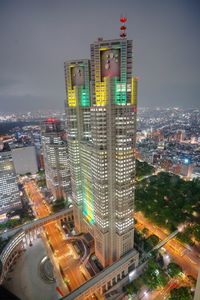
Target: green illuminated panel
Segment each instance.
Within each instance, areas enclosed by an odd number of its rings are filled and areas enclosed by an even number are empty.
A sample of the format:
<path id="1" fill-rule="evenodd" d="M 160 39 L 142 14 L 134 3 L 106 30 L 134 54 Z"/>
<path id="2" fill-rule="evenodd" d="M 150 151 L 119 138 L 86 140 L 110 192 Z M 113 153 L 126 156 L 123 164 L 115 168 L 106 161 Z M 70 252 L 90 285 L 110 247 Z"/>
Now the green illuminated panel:
<path id="1" fill-rule="evenodd" d="M 115 104 L 126 104 L 127 99 L 126 82 L 121 83 L 117 81 L 115 81 Z"/>
<path id="2" fill-rule="evenodd" d="M 80 95 L 80 105 L 83 106 L 90 106 L 90 102 L 89 89 L 87 89 L 81 88 Z"/>
<path id="3" fill-rule="evenodd" d="M 86 218 L 90 224 L 94 224 L 94 211 L 93 200 L 93 196 L 91 192 L 91 186 L 89 180 L 84 180 L 83 185 L 83 213 Z"/>

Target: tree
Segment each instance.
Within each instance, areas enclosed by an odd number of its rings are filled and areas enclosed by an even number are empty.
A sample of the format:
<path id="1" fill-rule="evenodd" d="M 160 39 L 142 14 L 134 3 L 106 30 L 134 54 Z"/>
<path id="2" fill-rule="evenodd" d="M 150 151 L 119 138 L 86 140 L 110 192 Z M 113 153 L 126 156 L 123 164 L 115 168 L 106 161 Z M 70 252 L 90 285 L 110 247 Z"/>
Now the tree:
<path id="1" fill-rule="evenodd" d="M 134 294 L 138 294 L 136 293 L 142 288 L 144 284 L 140 277 L 139 277 L 132 282 L 127 285 L 124 290 L 130 295 Z"/>
<path id="2" fill-rule="evenodd" d="M 67 201 L 63 198 L 59 198 L 61 199 L 58 199 L 53 203 L 52 208 L 53 211 L 56 212 L 60 210 L 65 208 L 66 206 Z"/>
<path id="3" fill-rule="evenodd" d="M 147 268 L 142 277 L 146 285 L 151 289 L 156 289 L 157 287 L 164 286 L 167 284 L 167 278 L 163 271 L 156 262 L 152 259 L 150 260 L 149 260 Z"/>
<path id="4" fill-rule="evenodd" d="M 41 187 L 46 187 L 46 178 L 40 178 L 37 182 L 38 186 Z"/>
<path id="5" fill-rule="evenodd" d="M 174 289 L 171 291 L 169 300 L 191 300 L 193 299 L 192 294 L 190 288 L 186 287 L 179 287 L 181 288 Z"/>
<path id="6" fill-rule="evenodd" d="M 192 243 L 190 235 L 187 231 L 185 232 L 179 232 L 177 235 L 177 239 L 186 244 L 191 244 Z"/>
<path id="7" fill-rule="evenodd" d="M 153 174 L 153 173 L 155 170 L 155 168 L 147 163 L 148 162 L 142 162 L 138 160 L 136 160 L 136 177 L 139 178 L 140 178 Z"/>
<path id="8" fill-rule="evenodd" d="M 138 292 L 139 288 L 140 287 L 137 287 L 134 283 L 130 283 L 127 287 L 126 290 L 129 295 L 136 294 Z"/>
<path id="9" fill-rule="evenodd" d="M 152 235 L 150 236 L 149 236 L 145 242 L 145 249 L 146 251 L 150 251 L 153 247 L 157 245 L 159 241 L 159 239 L 156 235 Z"/>
<path id="10" fill-rule="evenodd" d="M 154 223 L 160 226 L 162 226 L 172 231 L 176 229 L 179 224 L 186 222 L 191 223 L 197 223 L 196 216 L 192 213 L 200 211 L 200 201 L 199 197 L 200 191 L 200 180 L 189 181 L 187 182 L 172 173 L 160 172 L 157 176 L 153 175 L 148 178 L 138 182 L 136 185 L 135 202 L 135 207 L 136 211 L 142 211 L 147 218 Z M 183 235 L 179 235 L 181 240 L 190 244 L 192 235 L 193 235 L 197 241 L 200 240 L 200 225 L 192 234 L 188 231 Z"/>
<path id="11" fill-rule="evenodd" d="M 143 234 L 146 235 L 148 234 L 149 230 L 146 228 L 145 227 L 142 231 Z"/>
<path id="12" fill-rule="evenodd" d="M 172 277 L 178 276 L 182 271 L 181 267 L 175 263 L 173 263 L 173 262 L 169 264 L 167 270 L 168 270 L 168 274 Z"/>
<path id="13" fill-rule="evenodd" d="M 193 228 L 193 233 L 195 238 L 199 243 L 200 239 L 200 225 L 199 224 L 195 224 Z"/>

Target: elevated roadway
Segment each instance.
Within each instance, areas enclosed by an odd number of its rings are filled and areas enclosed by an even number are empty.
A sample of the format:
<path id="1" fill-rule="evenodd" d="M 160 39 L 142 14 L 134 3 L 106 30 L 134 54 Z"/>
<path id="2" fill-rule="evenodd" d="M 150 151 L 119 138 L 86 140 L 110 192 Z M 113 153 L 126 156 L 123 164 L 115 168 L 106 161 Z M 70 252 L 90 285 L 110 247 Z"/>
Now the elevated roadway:
<path id="1" fill-rule="evenodd" d="M 32 222 L 21 225 L 13 229 L 7 231 L 0 234 L 0 237 L 5 238 L 6 238 L 10 237 L 14 235 L 18 232 L 23 230 L 24 232 L 33 230 L 38 227 L 40 227 L 52 221 L 60 220 L 65 218 L 72 217 L 73 215 L 73 213 L 72 208 L 66 208 L 68 209 L 64 209 L 59 212 L 49 215 L 33 221 Z"/>

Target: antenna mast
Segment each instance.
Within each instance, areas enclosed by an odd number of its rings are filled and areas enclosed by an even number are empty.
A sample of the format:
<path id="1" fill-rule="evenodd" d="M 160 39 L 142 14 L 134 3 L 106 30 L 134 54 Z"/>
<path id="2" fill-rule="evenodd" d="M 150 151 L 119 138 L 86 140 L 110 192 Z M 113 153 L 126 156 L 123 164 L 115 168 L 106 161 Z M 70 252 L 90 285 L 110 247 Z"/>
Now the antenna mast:
<path id="1" fill-rule="evenodd" d="M 120 37 L 123 39 L 125 39 L 127 35 L 126 31 L 127 27 L 126 26 L 127 18 L 122 16 L 121 16 L 120 20 L 121 24 L 120 28 L 121 32 L 120 33 Z"/>

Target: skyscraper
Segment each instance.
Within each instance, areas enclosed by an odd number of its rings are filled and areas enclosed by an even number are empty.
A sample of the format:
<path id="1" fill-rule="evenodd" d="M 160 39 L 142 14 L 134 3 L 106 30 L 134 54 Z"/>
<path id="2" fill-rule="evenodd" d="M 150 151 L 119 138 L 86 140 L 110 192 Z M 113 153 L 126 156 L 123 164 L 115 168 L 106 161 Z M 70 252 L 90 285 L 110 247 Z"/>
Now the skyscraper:
<path id="1" fill-rule="evenodd" d="M 16 178 L 16 174 L 14 166 L 10 149 L 8 145 L 6 144 L 1 143 L 0 146 L 0 219 L 2 219 L 6 218 L 6 213 L 10 210 L 23 207 L 20 198 L 19 190 L 17 184 Z"/>
<path id="2" fill-rule="evenodd" d="M 95 242 L 95 253 L 104 267 L 111 264 L 133 248 L 133 226 L 134 190 L 135 163 L 134 154 L 136 131 L 137 83 L 136 78 L 132 78 L 132 41 L 126 39 L 106 40 L 100 38 L 91 45 L 91 60 L 75 60 L 65 62 L 65 75 L 67 99 L 67 127 L 69 147 L 70 166 L 72 178 L 72 197 L 74 208 L 75 227 L 79 232 L 88 231 L 93 235 Z"/>
<path id="3" fill-rule="evenodd" d="M 55 199 L 62 199 L 62 198 L 66 199 L 71 194 L 71 190 L 70 173 L 69 166 L 68 149 L 66 137 L 66 133 L 64 129 L 64 123 L 57 119 L 53 118 L 49 118 L 43 123 L 42 130 L 42 145 L 44 157 L 44 161 L 45 171 L 47 186 L 53 195 Z"/>

